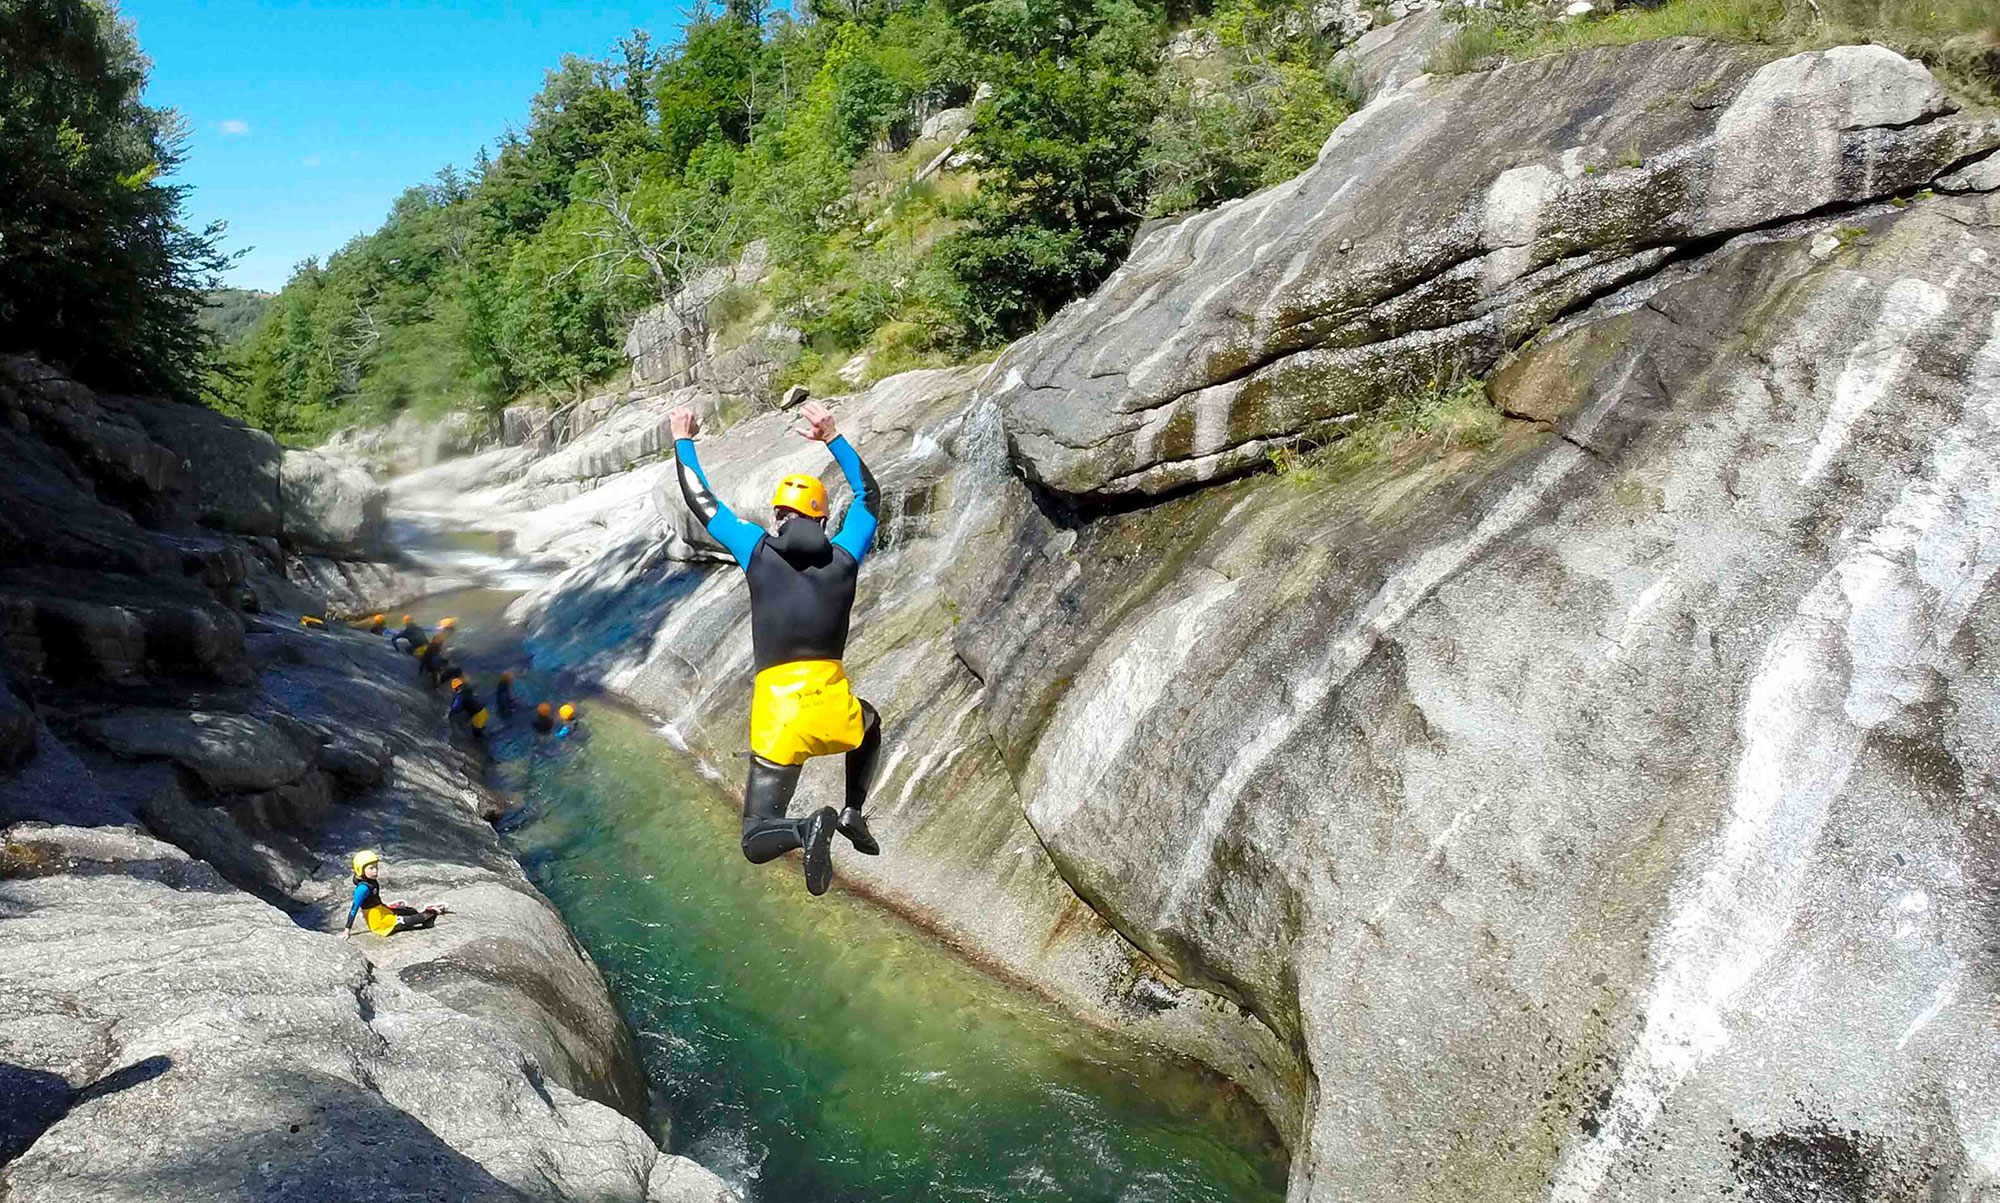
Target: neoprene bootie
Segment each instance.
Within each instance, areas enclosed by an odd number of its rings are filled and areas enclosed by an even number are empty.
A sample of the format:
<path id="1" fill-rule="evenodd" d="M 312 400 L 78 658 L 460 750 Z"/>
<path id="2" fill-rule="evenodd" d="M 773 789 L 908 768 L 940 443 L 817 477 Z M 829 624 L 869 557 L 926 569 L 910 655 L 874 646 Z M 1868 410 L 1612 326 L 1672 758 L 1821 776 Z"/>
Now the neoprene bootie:
<path id="1" fill-rule="evenodd" d="M 842 811 L 839 818 L 838 831 L 849 840 L 856 851 L 871 856 L 880 854 L 880 846 L 869 830 L 865 816 L 858 809 L 850 807 Z"/>
<path id="2" fill-rule="evenodd" d="M 830 844 L 838 823 L 835 811 L 830 807 L 823 807 L 802 821 L 800 836 L 804 849 L 804 872 L 807 889 L 811 895 L 821 896 L 829 889 L 832 873 Z"/>

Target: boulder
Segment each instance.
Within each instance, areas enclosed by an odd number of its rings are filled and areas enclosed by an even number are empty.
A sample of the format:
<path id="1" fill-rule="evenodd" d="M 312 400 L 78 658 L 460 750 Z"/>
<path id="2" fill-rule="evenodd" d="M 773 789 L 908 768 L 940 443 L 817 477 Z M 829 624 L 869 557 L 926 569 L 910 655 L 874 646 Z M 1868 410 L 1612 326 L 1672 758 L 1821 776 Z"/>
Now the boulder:
<path id="1" fill-rule="evenodd" d="M 36 633 L 50 675 L 122 682 L 143 674 L 146 656 L 146 634 L 143 619 L 131 609 L 119 606 L 47 597 L 35 599 Z"/>
<path id="2" fill-rule="evenodd" d="M 1937 189 L 1948 192 L 1985 192 L 2000 190 L 2000 154 L 1992 154 L 1940 178 L 1937 182 Z"/>
<path id="3" fill-rule="evenodd" d="M 1372 102 L 1424 74 L 1432 52 L 1456 28 L 1434 9 L 1362 32 L 1354 42 L 1334 55 L 1332 69 L 1349 77 L 1363 102 Z"/>
<path id="4" fill-rule="evenodd" d="M 1016 459 L 1035 482 L 1056 492 L 1095 498 L 1162 494 L 1262 466 L 1270 449 L 1302 440 L 1321 442 L 1435 378 L 1477 377 L 1548 321 L 1732 233 L 1915 191 L 1962 159 L 2000 144 L 2000 121 L 1958 121 L 1926 69 L 1881 47 L 1838 47 L 1760 65 L 1751 55 L 1687 39 L 1547 57 L 1388 95 L 1336 128 L 1315 166 L 1288 183 L 1147 233 L 1107 284 L 1001 357 L 995 390 Z"/>
<path id="5" fill-rule="evenodd" d="M 272 722 L 246 715 L 192 711 L 133 709 L 85 721 L 82 729 L 98 744 L 120 757 L 169 759 L 192 770 L 211 789 L 227 792 L 273 789 L 299 779 L 313 765 L 316 749 L 302 747 L 289 732 Z"/>
<path id="6" fill-rule="evenodd" d="M 426 467 L 476 452 L 488 439 L 490 427 L 488 419 L 481 415 L 462 410 L 452 410 L 438 417 L 423 431 L 419 466 Z"/>
<path id="7" fill-rule="evenodd" d="M 925 141 L 954 142 L 972 127 L 973 117 L 970 109 L 959 107 L 943 109 L 927 117 L 921 127 L 919 139 Z"/>
<path id="8" fill-rule="evenodd" d="M 545 407 L 538 405 L 519 404 L 506 407 L 501 414 L 501 444 L 507 447 L 532 446 L 540 450 L 547 450 L 545 444 L 549 436 L 549 413 Z"/>
<path id="9" fill-rule="evenodd" d="M 275 439 L 236 420 L 202 407 L 123 397 L 114 403 L 133 416 L 154 440 L 169 449 L 177 460 L 192 519 L 201 525 L 238 535 L 275 536 L 281 531 L 280 477 L 283 452 Z"/>
<path id="10" fill-rule="evenodd" d="M 291 449 L 285 452 L 281 461 L 283 536 L 296 547 L 338 556 L 359 557 L 379 556 L 387 551 L 386 492 L 358 462 L 317 451 Z"/>
<path id="11" fill-rule="evenodd" d="M 769 243 L 761 238 L 746 245 L 735 264 L 711 267 L 690 277 L 671 300 L 653 306 L 636 318 L 625 339 L 624 350 L 634 385 L 676 388 L 698 383 L 707 353 L 707 341 L 710 333 L 709 306 L 731 285 L 749 287 L 760 283 L 768 270 Z"/>

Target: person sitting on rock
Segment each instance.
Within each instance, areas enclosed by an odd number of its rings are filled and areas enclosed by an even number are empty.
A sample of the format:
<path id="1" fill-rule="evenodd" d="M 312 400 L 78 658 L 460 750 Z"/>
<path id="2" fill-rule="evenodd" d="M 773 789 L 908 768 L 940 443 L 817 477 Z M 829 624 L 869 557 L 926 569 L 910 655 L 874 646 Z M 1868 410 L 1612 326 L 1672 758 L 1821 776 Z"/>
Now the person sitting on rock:
<path id="1" fill-rule="evenodd" d="M 414 622 L 411 615 L 405 614 L 403 618 L 404 628 L 390 638 L 391 646 L 413 655 L 421 653 L 428 644 L 429 636 L 423 628 Z"/>
<path id="2" fill-rule="evenodd" d="M 399 932 L 423 929 L 433 926 L 439 916 L 449 912 L 446 905 L 438 904 L 417 908 L 403 901 L 387 902 L 382 901 L 378 883 L 380 858 L 375 851 L 365 850 L 355 853 L 352 859 L 354 882 L 353 900 L 343 933 L 343 938 L 352 937 L 355 916 L 363 916 L 367 929 L 383 937 Z"/>
<path id="3" fill-rule="evenodd" d="M 499 716 L 504 719 L 511 717 L 514 709 L 512 690 L 514 677 L 512 671 L 503 671 L 496 686 L 495 707 Z"/>
<path id="4" fill-rule="evenodd" d="M 462 674 L 454 673 L 450 679 L 453 699 L 448 715 L 449 720 L 466 724 L 476 738 L 483 738 L 483 731 L 489 720 L 489 713 L 468 680 Z"/>
<path id="5" fill-rule="evenodd" d="M 693 411 L 683 406 L 671 415 L 682 496 L 693 514 L 745 571 L 750 594 L 755 668 L 750 737 L 751 756 L 744 796 L 742 848 L 747 860 L 760 864 L 803 847 L 805 884 L 812 895 L 824 894 L 831 881 L 831 838 L 837 829 L 864 855 L 881 851 L 861 814 L 880 745 L 880 720 L 875 708 L 853 695 L 842 666 L 859 566 L 876 532 L 880 494 L 874 478 L 850 444 L 836 432 L 832 411 L 813 401 L 801 410 L 808 427 L 796 433 L 826 444 L 855 494 L 838 532 L 829 540 L 824 528 L 828 512 L 826 487 L 814 475 L 786 475 L 772 497 L 775 531 L 768 532 L 736 516 L 718 499 L 701 472 L 693 441 L 700 428 Z M 837 816 L 830 806 L 797 820 L 786 813 L 808 757 L 843 753 L 847 755 L 845 809 Z"/>
<path id="6" fill-rule="evenodd" d="M 371 617 L 368 624 L 369 633 L 380 635 L 385 632 L 386 624 L 386 615 L 378 613 Z"/>
<path id="7" fill-rule="evenodd" d="M 544 735 L 551 734 L 556 727 L 551 703 L 543 702 L 537 705 L 532 725 L 535 732 Z"/>
<path id="8" fill-rule="evenodd" d="M 560 725 L 555 729 L 554 733 L 557 738 L 567 738 L 574 732 L 577 715 L 577 709 L 573 704 L 565 703 L 558 708 L 557 715 Z"/>

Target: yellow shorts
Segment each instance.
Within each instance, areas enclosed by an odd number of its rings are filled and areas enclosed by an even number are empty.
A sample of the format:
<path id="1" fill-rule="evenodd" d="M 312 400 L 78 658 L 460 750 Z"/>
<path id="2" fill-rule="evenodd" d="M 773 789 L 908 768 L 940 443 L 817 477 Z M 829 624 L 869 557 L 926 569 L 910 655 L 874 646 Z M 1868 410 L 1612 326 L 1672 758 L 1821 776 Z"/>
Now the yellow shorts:
<path id="1" fill-rule="evenodd" d="M 860 702 L 854 697 L 839 660 L 811 660 L 776 665 L 759 673 L 754 683 L 750 739 L 752 753 L 778 765 L 797 765 L 812 757 L 847 752 L 859 747 L 863 737 L 863 717 Z"/>

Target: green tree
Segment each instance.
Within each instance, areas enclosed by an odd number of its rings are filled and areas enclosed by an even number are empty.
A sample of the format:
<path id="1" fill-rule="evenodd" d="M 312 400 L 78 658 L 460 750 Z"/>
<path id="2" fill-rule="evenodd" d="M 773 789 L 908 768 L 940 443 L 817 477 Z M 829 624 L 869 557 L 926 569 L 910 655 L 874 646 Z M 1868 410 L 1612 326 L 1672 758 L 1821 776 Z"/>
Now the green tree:
<path id="1" fill-rule="evenodd" d="M 187 128 L 177 113 L 140 102 L 149 67 L 126 23 L 98 0 L 0 0 L 0 198 L 0 346 L 39 353 L 89 383 L 111 388 L 156 391 L 192 400 L 200 395 L 216 342 L 201 320 L 208 294 L 232 259 L 221 250 L 222 225 L 196 230 L 185 223 L 185 186 L 163 183 L 183 159 Z"/>
<path id="2" fill-rule="evenodd" d="M 995 87 L 969 142 L 988 178 L 968 214 L 971 224 L 939 249 L 963 285 L 963 320 L 982 342 L 1023 334 L 1058 306 L 1097 285 L 1122 258 L 1147 207 L 1148 179 L 1142 151 L 1158 102 L 1151 74 L 1162 40 L 1161 14 L 1126 0 L 980 0 L 955 13 L 968 45 L 979 48 L 981 74 Z"/>

